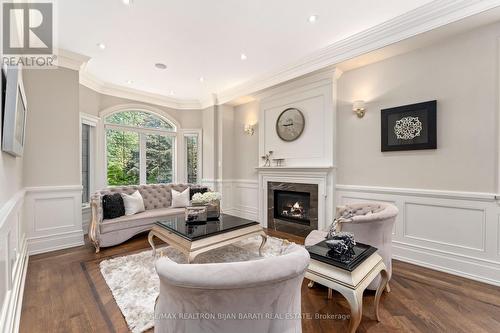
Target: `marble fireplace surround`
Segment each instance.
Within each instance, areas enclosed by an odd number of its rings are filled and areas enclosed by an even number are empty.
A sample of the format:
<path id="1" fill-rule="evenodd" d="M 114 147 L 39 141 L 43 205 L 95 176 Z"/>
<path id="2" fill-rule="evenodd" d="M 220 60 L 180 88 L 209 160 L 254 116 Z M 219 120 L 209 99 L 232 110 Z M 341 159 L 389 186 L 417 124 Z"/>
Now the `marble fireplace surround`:
<path id="1" fill-rule="evenodd" d="M 333 219 L 334 195 L 334 167 L 257 167 L 259 182 L 259 217 L 261 225 L 267 228 L 269 224 L 269 193 L 270 183 L 285 183 L 308 184 L 317 185 L 318 193 L 318 217 L 317 226 L 318 230 L 323 230 L 327 228 Z"/>

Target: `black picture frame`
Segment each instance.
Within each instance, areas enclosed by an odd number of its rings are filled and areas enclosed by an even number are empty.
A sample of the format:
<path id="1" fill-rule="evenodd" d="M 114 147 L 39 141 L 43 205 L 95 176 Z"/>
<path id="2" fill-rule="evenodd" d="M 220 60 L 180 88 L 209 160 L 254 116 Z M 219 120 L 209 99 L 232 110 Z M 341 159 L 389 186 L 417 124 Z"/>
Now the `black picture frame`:
<path id="1" fill-rule="evenodd" d="M 437 149 L 437 100 L 424 102 L 391 108 L 381 110 L 381 152 L 410 150 Z M 409 117 L 418 122 L 418 135 L 408 134 L 409 138 L 402 139 L 397 137 L 402 133 L 397 134 L 396 126 L 399 121 Z"/>

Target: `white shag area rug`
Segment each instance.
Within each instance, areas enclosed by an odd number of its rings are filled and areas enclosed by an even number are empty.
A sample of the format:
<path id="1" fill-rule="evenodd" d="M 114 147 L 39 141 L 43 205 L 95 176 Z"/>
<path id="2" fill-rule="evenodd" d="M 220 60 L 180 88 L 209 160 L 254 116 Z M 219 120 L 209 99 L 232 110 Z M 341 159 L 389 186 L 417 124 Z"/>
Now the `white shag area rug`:
<path id="1" fill-rule="evenodd" d="M 131 331 L 135 333 L 143 332 L 153 327 L 154 323 L 154 304 L 159 292 L 159 278 L 155 270 L 154 263 L 155 258 L 151 255 L 151 249 L 139 253 L 106 260 L 100 262 L 100 270 Z M 258 250 L 261 243 L 261 236 L 256 236 L 243 241 L 201 254 L 195 258 L 194 263 L 212 263 L 246 261 L 263 259 L 259 255 Z M 263 249 L 263 257 L 276 256 L 280 255 L 292 243 L 278 238 L 269 237 Z M 176 249 L 169 246 L 157 249 L 157 255 L 161 253 L 177 263 L 186 263 L 186 256 Z"/>

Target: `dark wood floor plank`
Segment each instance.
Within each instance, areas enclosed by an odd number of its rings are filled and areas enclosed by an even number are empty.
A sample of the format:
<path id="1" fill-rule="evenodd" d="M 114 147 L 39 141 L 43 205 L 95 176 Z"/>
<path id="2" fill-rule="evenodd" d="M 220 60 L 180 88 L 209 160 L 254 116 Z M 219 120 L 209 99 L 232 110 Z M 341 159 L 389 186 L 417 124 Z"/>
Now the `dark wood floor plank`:
<path id="1" fill-rule="evenodd" d="M 126 323 L 116 303 L 99 270 L 99 261 L 149 249 L 145 234 L 141 235 L 121 245 L 104 249 L 97 255 L 88 243 L 84 246 L 34 256 L 30 257 L 24 295 L 20 331 L 29 333 L 38 332 L 129 332 Z M 374 292 L 366 291 L 363 302 L 363 317 L 358 332 L 426 332 L 500 332 L 500 288 L 395 260 L 393 264 L 393 276 L 391 282 L 392 293 L 383 293 L 380 306 L 381 322 L 376 321 L 373 306 Z M 308 280 L 304 280 L 302 287 L 303 332 L 309 333 L 332 332 L 342 332 L 347 330 L 350 312 L 347 302 L 340 294 L 335 292 L 333 300 L 327 300 L 327 288 L 316 284 L 312 289 L 307 287 Z M 287 239 L 303 245 L 303 238 L 274 231 L 267 231 L 270 235 Z"/>

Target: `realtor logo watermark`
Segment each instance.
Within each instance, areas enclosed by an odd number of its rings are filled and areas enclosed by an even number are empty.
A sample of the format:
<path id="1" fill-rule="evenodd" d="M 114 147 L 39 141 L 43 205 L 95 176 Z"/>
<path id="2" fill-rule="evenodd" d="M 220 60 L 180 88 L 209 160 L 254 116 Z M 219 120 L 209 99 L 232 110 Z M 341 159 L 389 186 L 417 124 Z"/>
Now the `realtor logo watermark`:
<path id="1" fill-rule="evenodd" d="M 2 44 L 3 48 L 2 57 L 2 64 L 9 66 L 17 66 L 43 68 L 53 68 L 56 57 L 54 53 L 54 28 L 53 3 L 9 2 L 3 2 L 3 23 Z"/>

